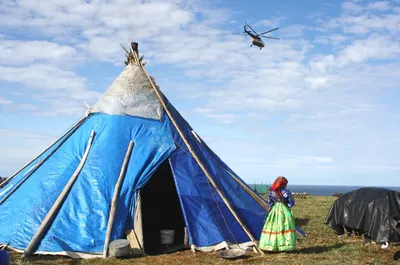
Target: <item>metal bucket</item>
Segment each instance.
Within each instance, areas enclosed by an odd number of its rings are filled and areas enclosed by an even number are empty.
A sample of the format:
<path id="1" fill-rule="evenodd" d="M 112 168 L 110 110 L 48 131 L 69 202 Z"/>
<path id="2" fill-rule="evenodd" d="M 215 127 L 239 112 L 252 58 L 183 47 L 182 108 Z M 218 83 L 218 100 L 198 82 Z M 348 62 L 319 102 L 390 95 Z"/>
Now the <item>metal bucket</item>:
<path id="1" fill-rule="evenodd" d="M 174 240 L 175 231 L 173 230 L 161 230 L 160 233 L 161 244 L 167 244 L 165 245 L 172 244 L 173 244 Z"/>

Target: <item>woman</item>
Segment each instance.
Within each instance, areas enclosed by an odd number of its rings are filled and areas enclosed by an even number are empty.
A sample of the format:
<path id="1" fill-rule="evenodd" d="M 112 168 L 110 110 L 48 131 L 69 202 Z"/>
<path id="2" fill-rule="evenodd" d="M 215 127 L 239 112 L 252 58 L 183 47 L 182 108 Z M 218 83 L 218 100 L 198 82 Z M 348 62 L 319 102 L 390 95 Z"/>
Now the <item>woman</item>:
<path id="1" fill-rule="evenodd" d="M 285 177 L 279 176 L 272 185 L 269 190 L 268 202 L 270 209 L 260 237 L 259 248 L 263 250 L 272 251 L 290 251 L 295 249 L 296 245 L 296 226 L 294 218 L 290 209 L 293 207 L 295 202 L 289 190 L 286 189 L 288 181 Z"/>

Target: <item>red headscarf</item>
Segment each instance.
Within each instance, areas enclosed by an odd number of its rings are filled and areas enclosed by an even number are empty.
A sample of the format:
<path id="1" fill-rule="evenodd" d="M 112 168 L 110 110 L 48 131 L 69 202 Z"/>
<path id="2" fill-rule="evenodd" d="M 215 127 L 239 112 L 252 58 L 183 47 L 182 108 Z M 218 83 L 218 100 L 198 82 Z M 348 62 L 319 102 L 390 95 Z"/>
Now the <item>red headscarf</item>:
<path id="1" fill-rule="evenodd" d="M 286 187 L 288 183 L 288 181 L 285 177 L 281 176 L 279 176 L 271 186 L 269 190 L 278 193 L 281 198 L 282 196 L 281 189 Z"/>

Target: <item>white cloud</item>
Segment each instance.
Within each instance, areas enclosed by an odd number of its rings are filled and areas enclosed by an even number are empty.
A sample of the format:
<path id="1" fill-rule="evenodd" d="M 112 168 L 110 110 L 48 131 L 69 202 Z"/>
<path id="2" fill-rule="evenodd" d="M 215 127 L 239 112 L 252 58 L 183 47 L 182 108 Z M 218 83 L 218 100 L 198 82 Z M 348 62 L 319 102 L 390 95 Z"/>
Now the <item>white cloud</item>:
<path id="1" fill-rule="evenodd" d="M 65 93 L 72 90 L 85 90 L 85 85 L 86 79 L 76 76 L 76 74 L 70 71 L 65 71 L 49 65 L 41 64 L 36 65 L 32 65 L 28 67 L 0 67 L 0 80 L 11 82 L 16 82 L 25 84 L 36 89 L 51 90 L 57 90 L 61 91 Z M 73 97 L 76 96 L 81 98 L 80 94 L 71 93 Z"/>
<path id="2" fill-rule="evenodd" d="M 399 25 L 400 21 L 400 17 L 394 13 L 387 12 L 382 14 L 368 14 L 362 13 L 353 15 L 347 14 L 342 14 L 341 16 L 337 17 L 327 20 L 320 19 L 318 21 L 320 25 L 319 30 L 323 32 L 329 32 L 333 29 L 338 29 L 342 30 L 345 34 L 353 34 L 363 36 L 371 33 L 372 32 L 377 32 L 385 34 L 390 33 L 391 36 L 396 36 L 400 30 Z"/>
<path id="3" fill-rule="evenodd" d="M 255 23 L 256 26 L 261 27 L 279 27 L 282 22 L 288 19 L 284 16 L 278 16 L 280 17 L 275 17 L 271 19 L 267 19 L 261 20 Z M 256 33 L 261 33 L 266 31 L 270 29 L 260 30 L 255 29 L 258 32 Z M 254 27 L 252 28 L 254 29 Z"/>
<path id="4" fill-rule="evenodd" d="M 391 9 L 391 5 L 389 1 L 376 1 L 378 2 L 369 3 L 368 5 L 364 6 L 350 2 L 344 2 L 342 5 L 342 9 L 346 12 L 355 13 L 359 13 L 363 11 L 387 11 Z"/>
<path id="5" fill-rule="evenodd" d="M 230 11 L 213 8 L 199 1 L 147 2 L 121 0 L 89 3 L 77 0 L 52 2 L 44 1 L 35 2 L 24 0 L 13 4 L 9 2 L 0 4 L 0 22 L 7 32 L 16 31 L 38 41 L 11 41 L 9 36 L 0 36 L 0 43 L 8 52 L 0 55 L 0 81 L 14 86 L 14 90 L 0 96 L 12 99 L 13 104 L 2 104 L 2 109 L 11 111 L 10 107 L 33 109 L 35 114 L 54 115 L 83 112 L 83 101 L 97 98 L 100 94 L 90 90 L 88 81 L 60 62 L 84 59 L 89 63 L 95 63 L 99 60 L 122 65 L 123 55 L 118 42 L 138 41 L 149 65 L 157 67 L 151 69 L 161 87 L 181 113 L 188 114 L 194 122 L 200 116 L 210 119 L 233 134 L 240 129 L 251 135 L 242 143 L 236 134 L 229 139 L 214 137 L 211 143 L 219 154 L 226 158 L 228 163 L 242 168 L 240 173 L 246 176 L 260 174 L 251 167 L 263 168 L 274 174 L 287 169 L 293 174 L 306 175 L 306 171 L 318 176 L 328 168 L 336 173 L 346 170 L 353 172 L 362 171 L 366 163 L 377 169 L 395 170 L 395 162 L 385 162 L 379 156 L 385 157 L 384 149 L 391 150 L 394 158 L 398 153 L 391 148 L 399 144 L 395 134 L 387 135 L 383 130 L 372 130 L 382 117 L 391 125 L 395 117 L 389 116 L 390 111 L 377 107 L 380 98 L 376 95 L 391 95 L 399 83 L 398 47 L 399 17 L 395 9 L 389 10 L 384 1 L 373 5 L 361 3 L 343 4 L 346 13 L 328 20 L 318 20 L 319 32 L 309 25 L 291 25 L 283 18 L 255 23 L 257 32 L 264 28 L 281 26 L 274 36 L 281 37 L 281 41 L 267 40 L 264 50 L 249 47 L 250 38 L 232 35 L 225 27 L 230 17 Z M 32 102 L 20 102 L 10 93 L 28 96 Z M 306 38 L 306 33 L 319 33 L 314 44 Z M 321 51 L 319 43 L 334 44 L 334 49 Z M 46 50 L 56 51 L 56 54 L 45 54 Z M 28 44 L 32 44 L 32 50 L 27 49 Z M 288 157 L 283 154 L 297 154 Z"/>
<path id="6" fill-rule="evenodd" d="M 80 61 L 78 51 L 72 47 L 58 44 L 53 42 L 43 41 L 18 41 L 14 40 L 0 39 L 0 59 L 1 65 L 21 65 L 39 62 L 50 62 L 56 64 L 61 64 L 63 65 L 71 63 L 77 64 Z"/>
<path id="7" fill-rule="evenodd" d="M 337 60 L 340 66 L 342 66 L 351 62 L 359 63 L 367 60 L 374 59 L 395 59 L 400 53 L 400 43 L 391 39 L 390 37 L 372 36 L 370 38 L 353 42 L 352 44 L 341 51 L 339 56 Z"/>
<path id="8" fill-rule="evenodd" d="M 368 38 L 353 41 L 350 45 L 346 46 L 335 55 L 330 54 L 320 57 L 313 58 L 310 63 L 312 68 L 321 72 L 324 73 L 328 70 L 340 68 L 352 63 L 361 63 L 370 60 L 396 60 L 400 53 L 400 45 L 398 41 L 394 40 L 389 36 L 372 36 Z"/>
<path id="9" fill-rule="evenodd" d="M 331 44 L 335 46 L 341 45 L 346 42 L 352 39 L 350 37 L 338 34 L 331 34 L 329 35 L 320 35 L 316 36 L 315 41 L 315 42 L 323 44 Z"/>
<path id="10" fill-rule="evenodd" d="M 280 36 L 281 36 L 285 39 L 292 38 L 296 38 L 303 37 L 306 30 L 311 30 L 312 28 L 308 26 L 299 24 L 295 24 L 295 25 L 286 26 L 280 29 Z"/>
<path id="11" fill-rule="evenodd" d="M 225 124 L 229 124 L 234 122 L 242 115 L 230 114 L 205 114 L 205 116 L 217 121 L 220 123 Z"/>
<path id="12" fill-rule="evenodd" d="M 359 5 L 352 2 L 345 2 L 343 3 L 342 4 L 342 8 L 344 11 L 357 13 L 363 10 L 363 7 Z"/>
<path id="13" fill-rule="evenodd" d="M 389 1 L 379 1 L 377 2 L 376 2 L 368 4 L 367 9 L 382 11 L 386 11 L 391 9 L 391 5 Z"/>
<path id="14" fill-rule="evenodd" d="M 312 89 L 316 89 L 325 88 L 328 86 L 328 79 L 325 77 L 306 77 L 306 81 Z"/>
<path id="15" fill-rule="evenodd" d="M 27 67 L 14 67 L 0 66 L 0 81 L 6 82 L 11 84 L 13 83 L 22 84 L 30 88 L 29 92 L 26 96 L 31 99 L 40 101 L 47 104 L 47 108 L 38 108 L 43 111 L 61 114 L 84 112 L 83 104 L 84 100 L 93 101 L 100 97 L 100 93 L 90 91 L 87 87 L 87 83 L 86 79 L 78 76 L 73 72 L 60 69 L 54 66 L 43 64 L 35 64 Z M 34 110 L 39 109 L 31 104 L 13 105 L 13 109 L 29 108 Z M 23 87 L 17 88 L 13 92 L 24 92 L 27 90 Z M 78 105 L 82 106 L 80 109 Z"/>
<path id="16" fill-rule="evenodd" d="M 75 45 L 98 59 L 116 62 L 121 53 L 119 42 L 126 43 L 132 39 L 139 41 L 158 37 L 162 35 L 168 35 L 195 20 L 195 13 L 179 1 L 171 2 L 149 1 L 145 2 L 120 0 L 103 2 L 67 1 L 49 2 L 44 0 L 33 3 L 28 1 L 3 4 L 0 8 L 3 14 L 0 18 L 0 23 L 10 29 L 24 29 L 29 32 L 38 32 L 55 40 Z M 207 9 L 202 15 L 207 15 Z M 190 2 L 184 4 L 190 6 Z"/>
<path id="17" fill-rule="evenodd" d="M 336 59 L 334 55 L 330 54 L 329 55 L 321 56 L 319 55 L 312 58 L 311 57 L 310 64 L 311 68 L 316 70 L 322 73 L 324 73 L 328 70 L 331 70 L 334 65 Z"/>
<path id="18" fill-rule="evenodd" d="M 193 111 L 197 113 L 210 113 L 214 112 L 214 110 L 209 108 L 195 108 Z"/>
<path id="19" fill-rule="evenodd" d="M 0 105 L 8 105 L 12 103 L 12 101 L 6 98 L 0 97 Z"/>
<path id="20" fill-rule="evenodd" d="M 38 109 L 37 105 L 21 103 L 15 103 L 13 104 L 8 104 L 3 107 L 3 109 L 9 112 L 15 112 L 24 111 L 24 113 L 27 113 L 28 110 L 30 114 L 35 113 Z"/>

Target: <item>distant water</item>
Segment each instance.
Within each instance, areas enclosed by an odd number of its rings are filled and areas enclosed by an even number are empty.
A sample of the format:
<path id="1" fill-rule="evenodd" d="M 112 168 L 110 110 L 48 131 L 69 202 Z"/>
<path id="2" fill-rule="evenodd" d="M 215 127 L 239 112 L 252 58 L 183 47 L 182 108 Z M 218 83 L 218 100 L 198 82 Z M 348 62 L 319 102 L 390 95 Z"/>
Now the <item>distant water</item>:
<path id="1" fill-rule="evenodd" d="M 361 186 L 341 186 L 319 185 L 291 185 L 289 184 L 287 188 L 292 192 L 297 193 L 308 193 L 309 195 L 318 196 L 330 196 L 335 193 L 346 193 L 363 187 Z M 261 184 L 249 184 L 249 186 L 253 188 L 255 187 L 258 192 L 264 193 L 269 187 L 269 185 Z M 385 188 L 393 190 L 400 192 L 400 187 L 383 187 L 381 188 Z M 378 186 L 373 186 L 376 187 L 380 187 Z"/>

